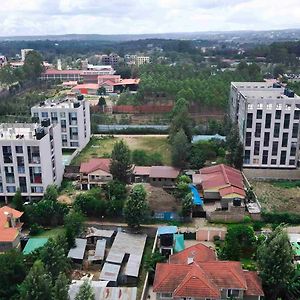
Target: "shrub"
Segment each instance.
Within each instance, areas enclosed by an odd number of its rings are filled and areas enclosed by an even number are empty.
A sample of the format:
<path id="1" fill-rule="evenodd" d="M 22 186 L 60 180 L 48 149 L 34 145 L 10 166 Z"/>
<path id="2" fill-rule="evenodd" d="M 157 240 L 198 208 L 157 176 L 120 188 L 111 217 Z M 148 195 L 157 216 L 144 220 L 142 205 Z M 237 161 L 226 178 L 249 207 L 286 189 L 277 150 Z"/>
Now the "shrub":
<path id="1" fill-rule="evenodd" d="M 269 212 L 263 211 L 262 214 L 263 221 L 267 222 L 265 223 L 279 224 L 283 223 L 288 224 L 299 225 L 300 223 L 300 214 L 285 212 Z"/>

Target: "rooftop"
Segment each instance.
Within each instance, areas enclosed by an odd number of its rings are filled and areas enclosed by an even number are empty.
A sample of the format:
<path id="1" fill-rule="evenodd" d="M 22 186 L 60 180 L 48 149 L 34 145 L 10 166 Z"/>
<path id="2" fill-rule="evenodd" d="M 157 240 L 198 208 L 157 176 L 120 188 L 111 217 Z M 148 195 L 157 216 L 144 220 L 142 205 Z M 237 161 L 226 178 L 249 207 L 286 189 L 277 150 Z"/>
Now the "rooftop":
<path id="1" fill-rule="evenodd" d="M 242 95 L 244 95 L 245 98 L 250 99 L 268 99 L 272 100 L 281 99 L 289 99 L 298 98 L 300 97 L 296 94 L 295 93 L 293 97 L 289 97 L 286 95 L 284 95 L 284 88 L 273 88 L 275 89 L 265 90 L 267 91 L 255 90 L 251 90 L 241 91 Z"/>
<path id="2" fill-rule="evenodd" d="M 110 164 L 111 160 L 108 158 L 91 158 L 90 160 L 86 162 L 82 162 L 80 166 L 80 173 L 86 173 L 88 174 L 97 170 L 101 170 L 107 172 L 105 173 L 110 173 Z"/>
<path id="3" fill-rule="evenodd" d="M 169 178 L 176 179 L 178 176 L 180 172 L 179 169 L 169 166 L 152 166 L 150 170 L 150 174 L 149 177 L 152 178 Z"/>
<path id="4" fill-rule="evenodd" d="M 75 247 L 70 249 L 68 254 L 68 258 L 77 259 L 82 260 L 84 257 L 85 249 L 87 244 L 87 240 L 85 239 L 76 238 L 75 241 Z"/>
<path id="5" fill-rule="evenodd" d="M 99 279 L 102 281 L 109 281 L 116 282 L 118 278 L 121 266 L 116 264 L 108 263 L 106 262 L 103 267 L 101 271 Z"/>
<path id="6" fill-rule="evenodd" d="M 63 97 L 65 98 L 57 99 L 58 98 L 48 99 L 46 100 L 41 102 L 33 107 L 34 108 L 75 108 L 80 106 L 82 100 L 77 100 L 77 98 L 75 97 Z"/>
<path id="7" fill-rule="evenodd" d="M 231 82 L 231 84 L 238 88 L 240 90 L 257 89 L 273 89 L 273 86 L 274 82 L 272 81 L 268 81 L 264 82 Z"/>

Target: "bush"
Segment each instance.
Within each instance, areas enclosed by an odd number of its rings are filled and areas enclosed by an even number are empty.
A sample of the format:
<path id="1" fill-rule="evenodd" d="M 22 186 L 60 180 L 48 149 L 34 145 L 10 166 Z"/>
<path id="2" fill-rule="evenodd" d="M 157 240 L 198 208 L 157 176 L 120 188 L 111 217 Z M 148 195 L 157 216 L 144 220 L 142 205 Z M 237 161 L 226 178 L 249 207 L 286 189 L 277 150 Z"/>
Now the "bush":
<path id="1" fill-rule="evenodd" d="M 253 230 L 256 231 L 261 231 L 263 224 L 263 222 L 261 221 L 254 221 L 253 224 Z"/>
<path id="2" fill-rule="evenodd" d="M 300 223 L 300 214 L 285 212 L 269 212 L 263 211 L 262 214 L 263 221 L 267 223 L 278 224 L 284 223 L 287 224 L 299 225 Z"/>
<path id="3" fill-rule="evenodd" d="M 89 192 L 85 193 L 81 193 L 78 195 L 76 197 L 73 205 L 74 209 L 81 212 L 87 216 L 101 216 L 105 214 L 107 205 L 105 201 L 96 197 L 97 193 L 94 191 L 90 193 Z"/>
<path id="4" fill-rule="evenodd" d="M 30 230 L 30 235 L 35 235 L 39 234 L 44 231 L 43 227 L 35 223 L 31 225 Z"/>

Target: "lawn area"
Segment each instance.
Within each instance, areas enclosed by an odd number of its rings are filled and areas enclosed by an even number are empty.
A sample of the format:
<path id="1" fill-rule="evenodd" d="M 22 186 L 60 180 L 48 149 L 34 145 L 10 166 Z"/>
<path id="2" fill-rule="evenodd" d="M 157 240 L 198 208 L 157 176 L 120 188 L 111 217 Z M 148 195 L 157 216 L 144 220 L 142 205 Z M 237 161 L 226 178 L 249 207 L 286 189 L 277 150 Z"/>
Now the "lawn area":
<path id="1" fill-rule="evenodd" d="M 261 204 L 263 209 L 270 211 L 300 213 L 300 192 L 299 181 L 291 182 L 293 181 L 271 181 L 267 182 L 263 181 L 256 181 L 252 180 L 251 183 L 258 198 Z"/>
<path id="2" fill-rule="evenodd" d="M 55 227 L 57 228 L 49 229 L 45 230 L 40 233 L 33 236 L 31 237 L 39 237 L 37 238 L 43 237 L 50 238 L 54 238 L 64 233 L 65 231 L 66 230 L 62 227 Z"/>
<path id="3" fill-rule="evenodd" d="M 80 154 L 73 159 L 71 165 L 79 165 L 82 161 L 86 161 L 90 158 L 95 157 L 110 157 L 113 147 L 116 141 L 123 139 L 127 144 L 131 150 L 144 150 L 150 153 L 157 152 L 162 155 L 163 163 L 167 165 L 171 164 L 171 160 L 170 147 L 166 136 L 158 136 L 122 135 L 117 136 L 113 137 L 106 136 L 102 137 L 92 137 L 90 141 L 86 147 L 82 150 Z"/>

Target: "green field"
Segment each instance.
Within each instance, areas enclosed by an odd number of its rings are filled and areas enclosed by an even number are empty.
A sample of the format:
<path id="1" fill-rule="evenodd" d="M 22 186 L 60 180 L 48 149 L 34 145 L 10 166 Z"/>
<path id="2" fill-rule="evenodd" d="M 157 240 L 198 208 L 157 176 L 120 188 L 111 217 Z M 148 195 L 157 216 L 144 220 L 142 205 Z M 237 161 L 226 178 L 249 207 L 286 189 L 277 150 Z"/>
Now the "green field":
<path id="1" fill-rule="evenodd" d="M 55 238 L 60 235 L 64 233 L 65 231 L 66 230 L 62 227 L 56 227 L 56 228 L 45 230 L 40 233 L 33 236 L 31 237 L 38 238 L 43 238 L 41 237 L 50 238 Z"/>
<path id="2" fill-rule="evenodd" d="M 74 158 L 71 164 L 74 165 L 78 165 L 82 162 L 94 157 L 110 157 L 113 147 L 116 141 L 123 139 L 131 150 L 144 150 L 149 153 L 157 152 L 161 154 L 163 160 L 163 164 L 167 165 L 171 165 L 171 159 L 170 146 L 166 136 L 147 136 L 122 135 L 114 137 L 109 136 L 101 137 L 92 137 L 88 145 L 81 151 L 79 155 Z"/>

